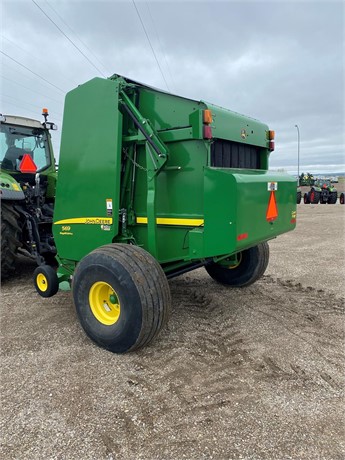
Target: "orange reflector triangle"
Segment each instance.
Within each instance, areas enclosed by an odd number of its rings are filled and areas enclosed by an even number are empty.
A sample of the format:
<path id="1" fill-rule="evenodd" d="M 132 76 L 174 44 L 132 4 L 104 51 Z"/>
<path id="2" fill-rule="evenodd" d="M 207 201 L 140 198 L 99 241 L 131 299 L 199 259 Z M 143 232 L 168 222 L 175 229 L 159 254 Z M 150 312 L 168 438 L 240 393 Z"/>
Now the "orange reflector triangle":
<path id="1" fill-rule="evenodd" d="M 19 166 L 20 171 L 23 173 L 34 173 L 37 171 L 37 167 L 32 158 L 29 154 L 24 154 L 24 155 L 21 162 Z"/>
<path id="2" fill-rule="evenodd" d="M 267 210 L 266 215 L 266 220 L 270 222 L 275 220 L 278 216 L 278 210 L 274 191 L 271 191 L 269 201 Z"/>

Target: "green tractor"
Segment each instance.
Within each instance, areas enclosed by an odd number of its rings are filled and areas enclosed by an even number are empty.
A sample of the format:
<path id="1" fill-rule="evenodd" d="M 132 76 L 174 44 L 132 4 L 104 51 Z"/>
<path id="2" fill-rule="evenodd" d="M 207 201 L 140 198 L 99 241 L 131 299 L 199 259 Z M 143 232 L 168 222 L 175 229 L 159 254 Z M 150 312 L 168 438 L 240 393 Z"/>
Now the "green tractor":
<path id="1" fill-rule="evenodd" d="M 113 352 L 122 353 L 139 349 L 153 340 L 167 321 L 171 302 L 168 279 L 204 266 L 213 280 L 230 288 L 247 286 L 257 281 L 265 272 L 269 258 L 268 241 L 296 227 L 296 180 L 288 174 L 269 172 L 269 157 L 274 149 L 274 132 L 261 122 L 203 101 L 193 100 L 167 93 L 118 75 L 106 79 L 95 78 L 71 91 L 66 95 L 54 215 L 53 231 L 59 265 L 57 271 L 47 264 L 41 264 L 34 272 L 35 289 L 43 297 L 53 296 L 61 289 L 71 289 L 79 320 L 87 335 L 99 345 Z"/>
<path id="2" fill-rule="evenodd" d="M 0 179 L 1 213 L 1 278 L 5 279 L 14 273 L 17 253 L 28 256 L 35 260 L 37 264 L 48 263 L 53 264 L 56 251 L 52 232 L 53 212 L 56 183 L 56 167 L 51 142 L 50 129 L 57 129 L 55 124 L 47 121 L 48 111 L 43 109 L 44 122 L 18 116 L 0 115 L 1 126 L 0 135 Z"/>
<path id="3" fill-rule="evenodd" d="M 324 204 L 328 203 L 329 204 L 335 204 L 337 200 L 337 191 L 333 185 L 330 180 L 317 179 L 309 192 L 304 193 L 304 204 L 315 204 L 319 203 Z"/>

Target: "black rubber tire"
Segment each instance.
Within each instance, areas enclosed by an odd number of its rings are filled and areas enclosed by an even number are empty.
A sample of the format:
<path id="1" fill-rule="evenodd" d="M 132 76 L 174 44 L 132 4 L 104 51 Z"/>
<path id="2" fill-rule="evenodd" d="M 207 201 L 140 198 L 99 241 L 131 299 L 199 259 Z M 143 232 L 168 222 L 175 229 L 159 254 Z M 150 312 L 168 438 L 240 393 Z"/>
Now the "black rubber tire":
<path id="1" fill-rule="evenodd" d="M 18 248 L 21 247 L 21 238 L 22 232 L 19 223 L 20 214 L 15 211 L 11 202 L 4 202 L 2 199 L 1 204 L 1 279 L 7 278 L 13 274 L 15 270 L 16 256 Z"/>
<path id="2" fill-rule="evenodd" d="M 309 200 L 311 204 L 315 204 L 319 203 L 321 194 L 320 193 L 319 191 L 314 191 L 316 190 L 312 189 L 309 194 Z"/>
<path id="3" fill-rule="evenodd" d="M 339 197 L 339 203 L 343 205 L 344 203 L 344 193 L 342 192 Z"/>
<path id="4" fill-rule="evenodd" d="M 229 269 L 217 263 L 211 263 L 205 266 L 205 268 L 209 275 L 216 281 L 222 284 L 233 287 L 245 287 L 250 285 L 257 281 L 264 273 L 268 265 L 269 259 L 269 246 L 267 242 L 263 242 L 256 246 L 246 250 L 242 251 L 241 255 L 242 257 L 239 265 L 235 268 Z"/>
<path id="5" fill-rule="evenodd" d="M 309 193 L 306 192 L 304 195 L 303 200 L 304 200 L 304 204 L 310 204 Z"/>
<path id="6" fill-rule="evenodd" d="M 330 192 L 330 194 L 327 202 L 329 203 L 327 204 L 336 204 L 337 198 L 337 192 Z"/>
<path id="7" fill-rule="evenodd" d="M 126 244 L 110 244 L 96 249 L 81 260 L 76 269 L 72 285 L 74 301 L 79 320 L 86 334 L 99 345 L 115 353 L 123 353 L 136 350 L 146 345 L 154 339 L 168 320 L 171 303 L 170 288 L 165 274 L 158 262 L 145 250 L 137 246 Z M 107 325 L 99 321 L 94 315 L 90 307 L 89 294 L 91 288 L 97 281 L 102 281 L 110 285 L 117 295 L 121 308 L 119 317 L 115 324 Z"/>
<path id="8" fill-rule="evenodd" d="M 59 288 L 59 282 L 57 274 L 53 267 L 46 265 L 40 265 L 35 269 L 33 277 L 36 290 L 39 294 L 41 296 L 46 298 L 54 296 L 58 292 Z M 45 277 L 45 281 L 43 283 L 46 289 L 42 289 L 38 280 L 40 275 L 42 275 Z"/>
<path id="9" fill-rule="evenodd" d="M 297 193 L 297 204 L 300 204 L 301 203 L 302 193 L 303 192 L 299 191 Z"/>

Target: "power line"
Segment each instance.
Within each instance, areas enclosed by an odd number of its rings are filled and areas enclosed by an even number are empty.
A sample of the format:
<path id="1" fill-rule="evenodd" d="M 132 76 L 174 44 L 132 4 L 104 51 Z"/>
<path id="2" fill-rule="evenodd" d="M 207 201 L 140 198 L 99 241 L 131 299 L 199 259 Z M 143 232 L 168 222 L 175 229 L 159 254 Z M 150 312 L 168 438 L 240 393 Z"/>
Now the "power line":
<path id="1" fill-rule="evenodd" d="M 0 78 L 10 81 L 10 82 L 22 87 L 30 91 L 40 95 L 42 97 L 47 98 L 55 102 L 59 103 L 62 102 L 57 100 L 32 89 L 14 80 L 6 77 L 2 75 L 0 75 Z"/>
<path id="2" fill-rule="evenodd" d="M 154 28 L 157 39 L 159 44 L 165 61 L 170 77 L 176 90 L 176 84 L 166 57 L 164 50 L 164 48 L 160 39 L 157 28 L 155 22 L 151 13 L 151 10 L 148 2 L 145 2 L 149 13 L 150 18 Z"/>
<path id="3" fill-rule="evenodd" d="M 31 60 L 33 58 L 39 62 L 44 64 L 45 68 L 47 64 L 47 61 L 43 61 L 45 60 L 39 58 L 35 55 L 36 56 L 32 56 L 32 51 L 24 48 L 8 38 L 5 35 L 1 34 L 1 37 L 12 45 L 19 49 L 23 52 L 30 56 Z M 74 85 L 78 85 L 79 83 L 69 77 L 65 78 L 67 76 L 63 77 L 60 72 L 59 77 L 61 78 L 67 82 L 69 83 L 73 82 Z"/>
<path id="4" fill-rule="evenodd" d="M 21 105 L 14 103 L 10 102 L 6 103 L 11 106 L 20 108 L 25 110 L 25 113 L 30 113 L 36 116 L 34 117 L 37 117 L 37 112 L 35 112 L 26 108 Z M 56 119 L 57 122 L 60 122 L 61 125 L 61 121 L 60 119 Z"/>
<path id="5" fill-rule="evenodd" d="M 54 84 L 50 82 L 40 75 L 36 73 L 27 67 L 23 64 L 13 58 L 1 50 L 0 51 L 4 56 L 5 56 L 30 72 L 47 83 L 60 91 L 64 94 L 65 94 L 65 91 Z"/>
<path id="6" fill-rule="evenodd" d="M 36 108 L 40 111 L 41 109 L 42 111 L 42 107 L 37 105 L 33 104 L 20 100 L 8 95 L 4 94 L 2 94 L 2 97 L 5 97 L 13 100 L 17 102 L 19 102 L 25 105 Z M 56 113 L 61 116 L 63 115 L 59 112 L 54 112 Z"/>
<path id="7" fill-rule="evenodd" d="M 98 62 L 104 69 L 105 67 L 92 50 L 82 41 L 78 35 L 68 24 L 63 18 L 56 10 L 48 1 L 49 0 L 45 0 L 45 1 L 51 10 L 52 9 L 54 12 L 65 26 L 76 36 L 79 41 L 91 54 Z"/>
<path id="8" fill-rule="evenodd" d="M 140 21 L 146 36 L 150 46 L 155 59 L 161 73 L 163 79 L 167 87 L 168 91 L 170 91 L 170 89 L 166 80 L 164 74 L 160 65 L 157 57 L 151 42 L 148 34 L 145 27 L 139 12 L 135 2 L 136 1 L 132 0 L 132 2 L 134 6 Z M 33 1 L 35 0 L 31 0 Z"/>
<path id="9" fill-rule="evenodd" d="M 33 0 L 32 1 L 40 10 L 54 25 L 65 37 L 85 58 L 104 78 L 106 78 L 105 74 L 91 61 L 88 57 L 67 35 L 50 17 L 36 2 L 37 1 Z"/>

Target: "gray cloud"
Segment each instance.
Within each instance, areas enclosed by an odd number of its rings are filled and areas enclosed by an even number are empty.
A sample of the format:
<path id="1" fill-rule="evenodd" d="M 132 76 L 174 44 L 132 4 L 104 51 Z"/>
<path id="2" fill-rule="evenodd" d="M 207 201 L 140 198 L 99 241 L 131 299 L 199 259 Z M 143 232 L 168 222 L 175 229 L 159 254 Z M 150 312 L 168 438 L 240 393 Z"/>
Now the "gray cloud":
<path id="1" fill-rule="evenodd" d="M 276 150 L 271 157 L 271 167 L 285 167 L 293 172 L 296 168 L 297 134 L 294 125 L 298 123 L 301 133 L 301 168 L 308 165 L 327 170 L 345 170 L 344 143 L 344 2 L 263 2 L 175 2 L 152 2 L 136 1 L 137 5 L 171 91 L 190 98 L 203 99 L 262 120 L 276 130 Z M 49 106 L 52 118 L 61 124 L 64 93 L 81 83 L 95 76 L 97 72 L 30 0 L 20 1 L 4 1 L 2 5 L 3 30 L 2 50 L 63 90 L 61 93 L 3 56 L 1 67 L 1 108 L 3 112 L 39 117 L 41 106 Z M 132 2 L 100 1 L 37 1 L 46 12 L 73 40 L 103 73 L 110 75 L 116 72 L 161 88 L 167 89 L 155 61 Z M 54 142 L 58 150 L 59 140 L 56 135 Z M 76 33 L 76 37 L 61 19 Z"/>

